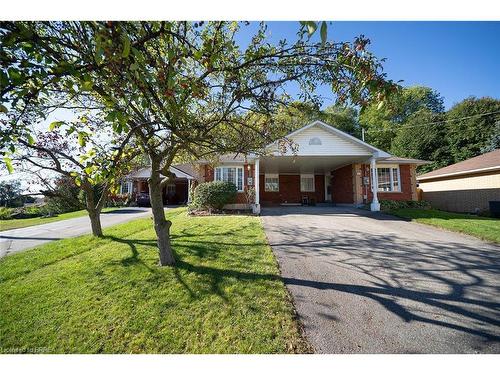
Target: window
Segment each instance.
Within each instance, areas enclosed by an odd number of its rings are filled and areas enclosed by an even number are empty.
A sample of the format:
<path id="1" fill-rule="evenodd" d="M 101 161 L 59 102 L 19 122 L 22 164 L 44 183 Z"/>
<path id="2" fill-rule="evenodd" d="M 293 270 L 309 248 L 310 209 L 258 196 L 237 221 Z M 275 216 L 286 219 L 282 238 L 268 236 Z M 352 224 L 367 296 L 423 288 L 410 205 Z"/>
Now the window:
<path id="1" fill-rule="evenodd" d="M 301 192 L 314 192 L 315 190 L 314 175 L 310 174 L 301 174 L 301 178 L 300 182 L 301 186 Z"/>
<path id="2" fill-rule="evenodd" d="M 277 174 L 265 174 L 265 191 L 268 192 L 278 192 L 279 190 L 279 175 Z"/>
<path id="3" fill-rule="evenodd" d="M 383 168 L 377 168 L 378 180 L 378 191 L 387 192 L 400 192 L 400 187 L 399 183 L 400 179 L 399 172 L 399 167 L 385 167 Z"/>
<path id="4" fill-rule="evenodd" d="M 236 186 L 238 191 L 243 191 L 243 167 L 216 167 L 215 170 L 215 180 L 220 181 L 233 182 Z"/>
<path id="5" fill-rule="evenodd" d="M 313 137 L 315 138 L 311 138 L 309 142 L 309 145 L 322 145 L 321 139 L 317 137 Z"/>
<path id="6" fill-rule="evenodd" d="M 400 191 L 399 182 L 399 169 L 397 168 L 392 168 L 393 186 L 393 191 Z"/>
<path id="7" fill-rule="evenodd" d="M 120 187 L 120 194 L 130 194 L 132 189 L 132 185 L 131 181 L 122 181 Z"/>
<path id="8" fill-rule="evenodd" d="M 166 190 L 167 195 L 174 196 L 176 192 L 176 188 L 175 184 L 168 184 Z"/>

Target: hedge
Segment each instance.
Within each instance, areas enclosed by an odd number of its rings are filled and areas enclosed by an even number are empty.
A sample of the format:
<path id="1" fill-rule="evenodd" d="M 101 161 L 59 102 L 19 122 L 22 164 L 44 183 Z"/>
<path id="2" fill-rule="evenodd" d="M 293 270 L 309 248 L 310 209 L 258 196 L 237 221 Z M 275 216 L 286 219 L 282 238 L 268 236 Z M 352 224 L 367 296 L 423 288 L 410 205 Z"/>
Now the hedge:
<path id="1" fill-rule="evenodd" d="M 235 203 L 237 192 L 237 188 L 232 182 L 216 181 L 200 183 L 194 190 L 194 194 L 191 206 L 192 209 L 199 210 L 221 210 L 226 204 Z"/>

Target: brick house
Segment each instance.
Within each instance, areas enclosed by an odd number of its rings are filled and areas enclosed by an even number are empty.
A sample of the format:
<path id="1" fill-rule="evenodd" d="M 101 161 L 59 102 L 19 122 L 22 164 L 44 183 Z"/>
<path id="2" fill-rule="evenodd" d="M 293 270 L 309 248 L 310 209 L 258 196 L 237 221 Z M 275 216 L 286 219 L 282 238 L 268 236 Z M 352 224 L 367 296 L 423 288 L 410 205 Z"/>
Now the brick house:
<path id="1" fill-rule="evenodd" d="M 188 172 L 185 165 L 175 165 L 172 170 L 180 180 L 185 179 L 189 184 L 217 180 L 231 181 L 238 187 L 237 201 L 226 208 L 249 208 L 246 192 L 250 188 L 255 190 L 255 201 L 250 205 L 257 214 L 261 206 L 327 203 L 357 205 L 370 204 L 371 210 L 376 211 L 380 209 L 379 200 L 416 200 L 416 166 L 427 162 L 414 159 L 397 158 L 329 125 L 319 121 L 315 121 L 289 134 L 286 138 L 292 141 L 296 146 L 295 153 L 290 150 L 284 153 L 279 152 L 277 142 L 268 145 L 263 155 L 222 155 L 216 165 L 207 161 L 199 160 Z M 138 173 L 129 176 L 130 184 L 137 184 Z M 147 177 L 148 171 L 143 169 L 140 173 Z M 376 188 L 372 187 L 372 181 L 377 181 Z M 187 201 L 190 192 L 186 189 Z"/>
<path id="2" fill-rule="evenodd" d="M 176 177 L 172 183 L 166 186 L 163 192 L 163 200 L 165 204 L 184 204 L 189 202 L 189 194 L 191 186 L 200 180 L 196 170 L 197 168 L 189 164 L 180 164 L 171 167 L 170 170 Z M 147 181 L 151 173 L 151 168 L 143 168 L 128 175 L 122 183 L 120 189 L 120 194 L 130 194 L 134 200 L 139 194 L 149 195 L 149 189 Z"/>
<path id="3" fill-rule="evenodd" d="M 423 199 L 429 201 L 433 207 L 448 211 L 473 213 L 488 210 L 489 206 L 489 201 L 500 201 L 500 149 L 435 170 L 417 177 L 419 185 L 423 192 Z"/>

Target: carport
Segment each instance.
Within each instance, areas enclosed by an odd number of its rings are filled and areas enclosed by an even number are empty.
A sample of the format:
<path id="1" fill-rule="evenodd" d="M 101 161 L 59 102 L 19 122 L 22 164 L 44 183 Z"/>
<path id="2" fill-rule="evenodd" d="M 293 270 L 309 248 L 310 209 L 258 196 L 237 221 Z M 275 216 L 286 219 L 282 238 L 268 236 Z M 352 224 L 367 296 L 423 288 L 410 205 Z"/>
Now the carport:
<path id="1" fill-rule="evenodd" d="M 175 176 L 174 182 L 166 185 L 163 191 L 163 200 L 164 204 L 184 204 L 190 202 L 191 198 L 190 196 L 191 186 L 195 178 L 189 174 L 173 166 L 169 169 Z M 135 196 L 140 193 L 149 194 L 148 179 L 150 176 L 151 172 L 150 168 L 143 168 L 126 176 L 125 182 L 129 187 L 127 193 L 131 195 L 134 200 Z"/>

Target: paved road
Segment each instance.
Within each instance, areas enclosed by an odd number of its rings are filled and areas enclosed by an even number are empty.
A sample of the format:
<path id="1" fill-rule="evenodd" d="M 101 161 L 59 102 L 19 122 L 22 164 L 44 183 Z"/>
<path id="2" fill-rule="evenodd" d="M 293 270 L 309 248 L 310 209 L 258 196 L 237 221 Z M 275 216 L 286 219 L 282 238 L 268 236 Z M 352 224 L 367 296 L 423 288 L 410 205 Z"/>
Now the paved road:
<path id="1" fill-rule="evenodd" d="M 90 219 L 86 216 L 77 218 L 69 219 L 51 223 L 23 228 L 9 230 L 0 232 L 0 257 L 41 245 L 48 242 L 64 238 L 80 236 L 91 232 Z M 101 214 L 101 223 L 103 228 L 150 215 L 150 208 L 129 207 Z"/>
<path id="2" fill-rule="evenodd" d="M 471 237 L 397 219 L 390 216 L 353 209 L 327 207 L 281 208 L 264 209 L 262 218 L 268 239 L 276 255 L 286 284 L 292 295 L 309 340 L 318 353 L 470 353 L 485 352 L 500 353 L 500 246 L 484 242 Z"/>

